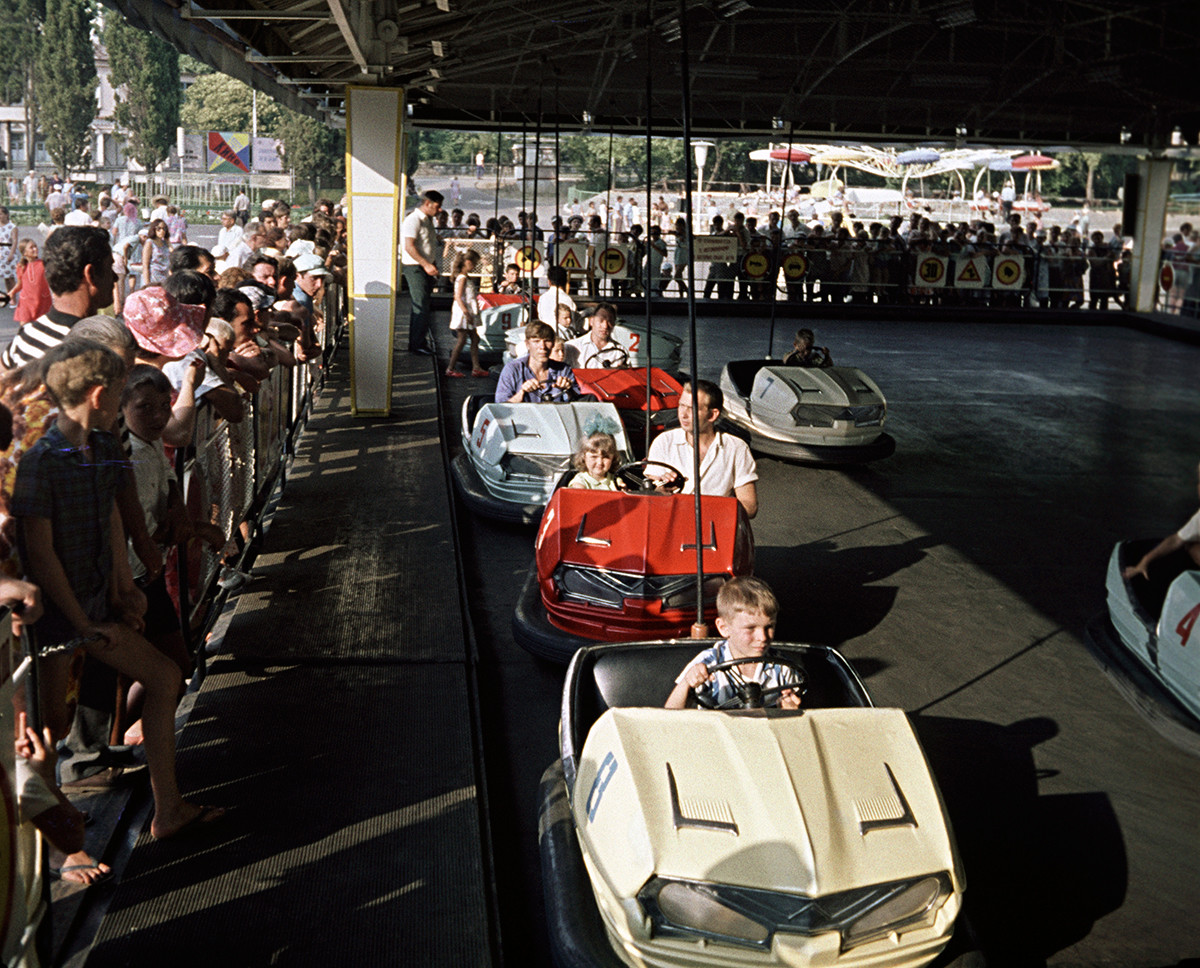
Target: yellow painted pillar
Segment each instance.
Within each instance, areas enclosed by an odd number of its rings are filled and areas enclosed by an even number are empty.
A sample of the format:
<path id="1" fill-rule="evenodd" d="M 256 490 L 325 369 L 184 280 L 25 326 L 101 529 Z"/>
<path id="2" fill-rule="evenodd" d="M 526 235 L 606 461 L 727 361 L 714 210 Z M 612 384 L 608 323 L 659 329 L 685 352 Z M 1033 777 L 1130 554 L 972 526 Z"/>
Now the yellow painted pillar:
<path id="1" fill-rule="evenodd" d="M 355 416 L 387 416 L 391 410 L 392 356 L 397 295 L 399 291 L 398 243 L 402 198 L 404 91 L 398 88 L 346 86 L 348 231 L 348 273 L 350 320 L 351 409 Z"/>

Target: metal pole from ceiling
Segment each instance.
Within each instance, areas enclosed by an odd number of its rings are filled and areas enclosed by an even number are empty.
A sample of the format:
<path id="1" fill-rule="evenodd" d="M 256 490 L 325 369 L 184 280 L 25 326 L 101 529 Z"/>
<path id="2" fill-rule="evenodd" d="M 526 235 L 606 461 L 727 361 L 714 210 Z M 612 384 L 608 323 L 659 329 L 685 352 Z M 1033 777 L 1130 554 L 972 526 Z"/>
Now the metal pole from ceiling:
<path id="1" fill-rule="evenodd" d="M 692 391 L 693 432 L 692 437 L 693 456 L 694 506 L 696 565 L 696 619 L 692 629 L 692 638 L 708 637 L 708 629 L 704 619 L 704 587 L 702 518 L 701 465 L 698 440 L 695 431 L 699 410 L 697 387 L 698 372 L 693 231 L 689 228 L 687 241 L 689 289 L 687 298 L 689 329 L 689 362 Z M 679 0 L 679 17 L 681 52 L 682 107 L 684 154 L 684 218 L 690 228 L 693 224 L 692 190 L 691 186 L 692 172 L 691 97 L 687 18 L 687 0 Z"/>

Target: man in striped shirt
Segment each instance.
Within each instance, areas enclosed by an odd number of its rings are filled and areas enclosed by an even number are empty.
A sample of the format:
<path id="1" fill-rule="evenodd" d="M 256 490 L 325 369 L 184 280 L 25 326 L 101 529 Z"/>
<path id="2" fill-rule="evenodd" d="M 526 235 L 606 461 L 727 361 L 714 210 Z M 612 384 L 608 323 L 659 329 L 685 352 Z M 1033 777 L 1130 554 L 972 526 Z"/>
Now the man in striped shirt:
<path id="1" fill-rule="evenodd" d="M 52 294 L 52 307 L 44 315 L 24 325 L 0 356 L 0 366 L 10 371 L 40 357 L 62 341 L 73 325 L 113 302 L 115 279 L 110 238 L 104 229 L 91 226 L 62 226 L 46 240 L 43 249 L 46 279 Z"/>

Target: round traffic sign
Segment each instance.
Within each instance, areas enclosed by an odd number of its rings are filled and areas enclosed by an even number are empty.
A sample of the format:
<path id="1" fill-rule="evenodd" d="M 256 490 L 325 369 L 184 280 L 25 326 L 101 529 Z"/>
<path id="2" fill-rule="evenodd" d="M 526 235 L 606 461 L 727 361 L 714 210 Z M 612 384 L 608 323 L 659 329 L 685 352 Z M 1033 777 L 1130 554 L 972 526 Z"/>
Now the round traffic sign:
<path id="1" fill-rule="evenodd" d="M 801 279 L 806 275 L 807 269 L 807 261 L 803 255 L 797 253 L 793 253 L 785 257 L 783 261 L 782 266 L 785 276 L 789 280 L 793 281 Z"/>
<path id="2" fill-rule="evenodd" d="M 745 258 L 743 262 L 743 268 L 747 276 L 755 279 L 764 277 L 768 272 L 770 263 L 768 258 L 765 254 L 757 252 L 751 252 Z"/>
<path id="3" fill-rule="evenodd" d="M 514 256 L 514 261 L 520 268 L 524 272 L 535 270 L 540 267 L 542 260 L 541 254 L 535 246 L 526 245 L 518 249 Z"/>
<path id="4" fill-rule="evenodd" d="M 1010 286 L 1015 285 L 1021 277 L 1022 271 L 1022 264 L 1014 259 L 1008 258 L 997 262 L 994 269 L 994 276 L 997 282 L 1003 285 Z"/>
<path id="5" fill-rule="evenodd" d="M 1174 270 L 1171 263 L 1164 263 L 1161 268 L 1160 275 L 1160 286 L 1164 291 L 1168 291 L 1174 286 Z"/>
<path id="6" fill-rule="evenodd" d="M 608 275 L 613 275 L 623 271 L 626 263 L 626 256 L 624 250 L 610 247 L 601 252 L 598 261 L 601 270 Z"/>
<path id="7" fill-rule="evenodd" d="M 934 285 L 942 281 L 946 271 L 945 261 L 936 256 L 928 255 L 919 262 L 917 269 L 918 276 L 921 281 L 929 285 Z"/>

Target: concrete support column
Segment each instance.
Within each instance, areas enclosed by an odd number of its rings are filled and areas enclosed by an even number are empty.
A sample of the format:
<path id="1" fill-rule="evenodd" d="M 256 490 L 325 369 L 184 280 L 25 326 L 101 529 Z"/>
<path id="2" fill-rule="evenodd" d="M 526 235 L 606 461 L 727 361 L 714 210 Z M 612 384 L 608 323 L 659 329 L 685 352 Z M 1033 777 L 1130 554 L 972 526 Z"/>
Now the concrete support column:
<path id="1" fill-rule="evenodd" d="M 1142 158 L 1138 165 L 1137 217 L 1134 226 L 1126 226 L 1126 232 L 1132 231 L 1134 239 L 1130 286 L 1131 308 L 1139 312 L 1152 312 L 1155 307 L 1161 256 L 1161 245 L 1165 229 L 1166 211 L 1173 161 L 1165 158 Z"/>
<path id="2" fill-rule="evenodd" d="M 348 274 L 350 317 L 351 412 L 357 416 L 385 416 L 391 413 L 391 399 L 393 332 L 399 286 L 398 251 L 402 181 L 404 94 L 402 88 L 346 87 L 348 231 Z"/>

